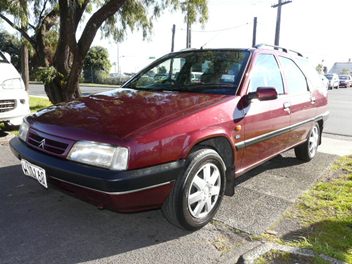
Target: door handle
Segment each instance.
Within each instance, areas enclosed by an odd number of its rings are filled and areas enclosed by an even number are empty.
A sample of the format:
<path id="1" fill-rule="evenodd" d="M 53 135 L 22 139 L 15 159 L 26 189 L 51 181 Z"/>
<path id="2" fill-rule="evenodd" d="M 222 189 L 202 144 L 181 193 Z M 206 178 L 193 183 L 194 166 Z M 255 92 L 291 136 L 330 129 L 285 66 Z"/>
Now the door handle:
<path id="1" fill-rule="evenodd" d="M 316 100 L 316 99 L 313 95 L 311 98 L 311 103 L 314 104 L 315 104 Z"/>
<path id="2" fill-rule="evenodd" d="M 285 110 L 290 108 L 291 106 L 292 105 L 288 102 L 285 102 L 283 105 L 283 107 Z"/>
<path id="3" fill-rule="evenodd" d="M 291 108 L 291 104 L 289 102 L 285 102 L 283 105 L 283 107 L 284 111 L 288 112 L 290 114 L 291 113 L 290 106 Z"/>

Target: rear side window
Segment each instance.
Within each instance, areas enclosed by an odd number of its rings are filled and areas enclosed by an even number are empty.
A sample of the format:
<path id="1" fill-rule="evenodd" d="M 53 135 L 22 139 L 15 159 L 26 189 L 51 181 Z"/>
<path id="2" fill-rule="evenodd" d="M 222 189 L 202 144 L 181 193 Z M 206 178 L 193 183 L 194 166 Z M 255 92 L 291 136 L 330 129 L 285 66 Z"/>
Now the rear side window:
<path id="1" fill-rule="evenodd" d="M 250 81 L 249 85 L 248 92 L 255 92 L 258 87 L 271 87 L 275 88 L 278 94 L 283 94 L 284 92 L 283 83 L 281 73 L 277 62 L 273 55 L 269 54 L 261 54 L 258 55 L 250 76 Z"/>
<path id="2" fill-rule="evenodd" d="M 313 66 L 309 61 L 301 57 L 297 57 L 299 58 L 296 60 L 298 64 L 303 71 L 308 80 L 309 89 L 312 91 L 312 90 L 317 89 L 325 89 L 325 87 L 323 84 L 320 76 L 316 70 Z"/>
<path id="3" fill-rule="evenodd" d="M 290 95 L 291 94 L 300 94 L 305 93 L 308 91 L 308 87 L 306 78 L 299 67 L 297 66 L 295 62 L 290 59 L 283 57 L 279 57 L 279 59 L 284 71 L 285 80 L 289 90 Z"/>

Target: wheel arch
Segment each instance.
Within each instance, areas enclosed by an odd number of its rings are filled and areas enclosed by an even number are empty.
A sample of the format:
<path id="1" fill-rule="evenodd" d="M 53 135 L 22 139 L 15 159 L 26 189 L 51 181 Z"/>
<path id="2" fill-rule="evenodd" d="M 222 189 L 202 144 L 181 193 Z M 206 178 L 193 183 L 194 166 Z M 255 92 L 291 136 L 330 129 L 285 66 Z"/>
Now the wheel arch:
<path id="1" fill-rule="evenodd" d="M 225 170 L 226 176 L 226 184 L 225 195 L 230 196 L 234 195 L 234 168 L 235 154 L 234 149 L 228 138 L 224 136 L 216 136 L 201 140 L 194 144 L 190 150 L 187 156 L 197 150 L 204 148 L 210 148 L 216 151 L 220 156 L 224 162 L 226 167 L 226 172 Z"/>
<path id="2" fill-rule="evenodd" d="M 319 140 L 319 145 L 321 145 L 322 141 L 322 136 L 324 125 L 324 120 L 322 119 L 318 120 L 317 121 L 317 122 L 319 126 L 320 131 Z"/>

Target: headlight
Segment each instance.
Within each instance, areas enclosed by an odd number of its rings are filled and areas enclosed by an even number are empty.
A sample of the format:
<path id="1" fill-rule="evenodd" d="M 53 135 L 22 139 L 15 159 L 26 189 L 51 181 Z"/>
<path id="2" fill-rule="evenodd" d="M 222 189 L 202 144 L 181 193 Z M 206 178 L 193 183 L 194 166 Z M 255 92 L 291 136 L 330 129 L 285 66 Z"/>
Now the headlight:
<path id="1" fill-rule="evenodd" d="M 24 89 L 23 83 L 22 82 L 20 78 L 15 78 L 17 79 L 9 79 L 4 81 L 1 85 L 3 89 Z"/>
<path id="2" fill-rule="evenodd" d="M 24 119 L 21 125 L 20 124 L 19 133 L 19 138 L 23 140 L 24 141 L 26 141 L 29 128 L 29 125 L 28 124 Z"/>
<path id="3" fill-rule="evenodd" d="M 128 149 L 121 147 L 116 147 L 106 144 L 94 142 L 84 141 L 79 141 L 73 146 L 68 155 L 68 159 L 82 163 L 114 170 L 126 170 L 128 163 Z"/>

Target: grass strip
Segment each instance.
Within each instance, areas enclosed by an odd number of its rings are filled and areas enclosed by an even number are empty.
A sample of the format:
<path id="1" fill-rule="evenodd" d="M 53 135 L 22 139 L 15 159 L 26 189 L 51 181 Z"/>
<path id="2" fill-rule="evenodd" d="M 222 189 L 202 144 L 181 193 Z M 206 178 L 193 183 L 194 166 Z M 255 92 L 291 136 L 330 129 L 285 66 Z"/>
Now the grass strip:
<path id="1" fill-rule="evenodd" d="M 348 263 L 352 263 L 352 156 L 340 158 L 333 166 L 333 172 L 332 177 L 328 178 L 324 181 L 317 183 L 311 190 L 301 197 L 296 205 L 291 212 L 289 212 L 290 217 L 298 220 L 302 227 L 299 233 L 302 233 L 300 239 L 288 242 L 289 245 L 299 247 L 311 249 L 317 253 L 330 256 Z"/>

